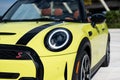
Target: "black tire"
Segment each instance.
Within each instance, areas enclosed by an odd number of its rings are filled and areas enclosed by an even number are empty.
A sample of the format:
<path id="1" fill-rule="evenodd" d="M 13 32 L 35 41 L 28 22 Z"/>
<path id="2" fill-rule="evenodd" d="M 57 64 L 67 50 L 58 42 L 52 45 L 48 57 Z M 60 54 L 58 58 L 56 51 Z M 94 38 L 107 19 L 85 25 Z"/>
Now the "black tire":
<path id="1" fill-rule="evenodd" d="M 74 72 L 74 78 L 71 80 L 91 80 L 91 75 L 90 77 L 91 73 L 90 68 L 91 64 L 90 63 L 90 59 L 86 51 L 83 50 L 81 53 L 81 54 L 78 55 L 76 61 Z"/>
<path id="2" fill-rule="evenodd" d="M 108 67 L 110 62 L 110 41 L 108 41 L 106 50 L 106 54 L 105 59 L 102 65 L 102 67 Z"/>

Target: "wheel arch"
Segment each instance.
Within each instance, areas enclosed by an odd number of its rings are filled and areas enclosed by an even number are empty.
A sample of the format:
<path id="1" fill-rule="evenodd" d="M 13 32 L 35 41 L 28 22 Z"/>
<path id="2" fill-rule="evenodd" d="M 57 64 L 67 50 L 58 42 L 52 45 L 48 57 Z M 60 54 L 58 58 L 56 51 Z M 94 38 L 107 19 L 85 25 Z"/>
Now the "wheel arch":
<path id="1" fill-rule="evenodd" d="M 72 80 L 75 80 L 76 78 L 76 72 L 77 68 L 78 64 L 77 66 L 78 62 L 76 61 L 78 61 L 78 57 L 82 55 L 79 54 L 83 54 L 81 53 L 85 50 L 87 53 L 90 59 L 90 64 L 91 62 L 91 45 L 89 39 L 86 37 L 82 39 L 80 43 L 78 48 L 77 53 L 75 60 L 73 71 L 72 78 Z"/>
<path id="2" fill-rule="evenodd" d="M 82 49 L 85 50 L 90 58 L 91 61 L 91 45 L 89 39 L 86 37 L 82 39 L 81 44 L 80 42 L 77 52 L 77 56 L 81 51 Z"/>
<path id="3" fill-rule="evenodd" d="M 108 34 L 108 39 L 109 43 L 111 41 L 111 37 L 109 32 Z"/>

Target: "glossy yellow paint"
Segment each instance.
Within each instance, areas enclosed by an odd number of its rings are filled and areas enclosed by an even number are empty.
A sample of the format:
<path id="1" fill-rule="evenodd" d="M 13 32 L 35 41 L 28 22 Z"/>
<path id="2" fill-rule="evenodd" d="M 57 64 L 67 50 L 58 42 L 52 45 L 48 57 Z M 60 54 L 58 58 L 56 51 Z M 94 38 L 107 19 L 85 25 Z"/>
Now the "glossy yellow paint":
<path id="1" fill-rule="evenodd" d="M 64 76 L 66 64 L 67 66 L 67 76 L 68 80 L 71 80 L 73 71 L 75 56 L 76 58 L 76 53 L 73 53 L 65 55 L 53 56 L 45 57 L 41 57 L 42 62 L 44 65 L 44 74 L 45 72 L 44 76 L 44 80 L 49 80 L 47 79 L 52 80 L 64 80 Z"/>
<path id="2" fill-rule="evenodd" d="M 29 47 L 36 51 L 38 54 L 39 55 L 44 67 L 44 80 L 64 80 L 64 74 L 66 63 L 68 68 L 67 73 L 68 80 L 71 80 L 72 76 L 73 69 L 75 60 L 79 45 L 81 44 L 82 39 L 86 37 L 87 38 L 89 39 L 91 46 L 92 59 L 92 63 L 91 68 L 95 66 L 101 58 L 105 55 L 107 39 L 108 35 L 108 31 L 107 27 L 105 23 L 101 24 L 97 24 L 96 27 L 93 28 L 90 23 L 77 23 L 67 22 L 63 22 L 63 23 L 52 26 L 40 32 L 26 45 L 23 45 Z M 44 39 L 47 33 L 51 30 L 59 27 L 67 28 L 70 32 L 71 31 L 73 38 L 71 45 L 66 49 L 62 51 L 56 52 L 49 51 L 45 46 L 44 43 Z M 15 23 L 7 23 L 0 25 L 0 32 L 12 32 L 16 33 L 16 35 L 6 36 L 0 36 L 0 44 L 12 44 L 16 45 L 15 43 L 27 32 L 36 27 L 45 24 L 49 23 L 47 22 L 28 22 L 20 23 L 22 22 L 17 22 Z M 35 68 L 32 62 L 30 61 L 20 61 L 14 60 L 10 62 L 6 60 L 0 60 L 0 64 L 4 65 L 2 66 L 0 66 L 0 73 L 1 71 L 12 72 L 20 72 L 20 77 L 29 76 L 35 77 Z M 92 36 L 89 36 L 89 31 L 92 31 Z M 100 31 L 104 28 L 106 29 L 104 31 Z M 11 63 L 15 65 L 10 65 Z M 32 71 L 34 73 L 29 73 Z M 27 70 L 26 68 L 27 66 Z M 19 27 L 16 27 L 17 26 Z"/>
<path id="3" fill-rule="evenodd" d="M 103 24 L 97 24 L 95 28 L 93 28 L 94 32 L 95 38 L 94 37 L 91 41 L 92 53 L 92 63 L 91 67 L 95 66 L 101 59 L 105 54 L 106 53 L 106 49 L 107 45 L 106 47 L 107 43 L 108 33 L 108 29 L 105 23 L 101 23 Z M 102 29 L 105 28 L 105 29 L 103 32 Z"/>
<path id="4" fill-rule="evenodd" d="M 30 77 L 36 77 L 36 70 L 34 64 L 32 60 L 0 60 L 0 72 L 13 73 L 20 73 L 20 75 L 18 79 L 17 80 L 22 77 L 27 77 L 25 76 Z M 2 80 L 1 77 L 0 80 Z M 7 79 L 2 79 L 5 80 Z"/>
<path id="5" fill-rule="evenodd" d="M 106 45 L 108 34 L 107 25 L 106 27 L 105 23 L 101 24 L 103 25 L 102 27 L 99 23 L 95 28 L 92 27 L 90 23 L 86 24 L 72 23 L 63 23 L 59 25 L 56 25 L 47 29 L 43 31 L 35 37 L 34 36 L 33 40 L 27 45 L 30 46 L 39 53 L 39 55 L 43 57 L 54 56 L 58 55 L 60 56 L 66 54 L 72 53 L 76 53 L 78 49 L 78 47 L 81 41 L 84 37 L 86 37 L 90 40 L 92 49 L 91 52 L 92 50 L 92 63 L 91 68 L 95 66 L 105 54 L 106 49 Z M 52 52 L 45 48 L 44 43 L 44 36 L 51 30 L 57 27 L 63 27 L 68 29 L 72 32 L 73 36 L 73 40 L 70 46 L 66 49 L 62 51 L 58 52 Z M 93 34 L 90 38 L 88 34 L 89 31 L 92 31 L 93 33 Z M 103 32 L 101 32 L 103 31 L 97 32 L 103 28 L 103 26 L 107 29 Z M 101 47 L 101 44 L 105 44 L 103 45 Z M 60 64 L 64 62 L 64 61 L 60 63 Z M 56 65 L 56 64 L 57 63 L 53 64 Z M 48 63 L 44 64 L 45 65 Z M 55 69 L 54 66 L 53 68 Z M 98 31 L 97 30 L 98 27 Z M 75 27 L 72 27 L 73 26 Z M 105 40 L 102 40 L 103 39 Z"/>
<path id="6" fill-rule="evenodd" d="M 1 23 L 0 28 L 0 32 L 11 32 L 9 33 L 13 32 L 11 33 L 16 33 L 16 35 L 0 35 L 0 44 L 16 44 L 17 41 L 26 33 L 34 28 L 45 24 L 49 23 L 51 22 L 14 22 L 8 23 L 10 22 L 6 23 Z"/>
<path id="7" fill-rule="evenodd" d="M 41 32 L 37 35 L 29 42 L 27 46 L 29 46 L 39 53 L 39 56 L 45 57 L 43 56 L 49 56 L 60 55 L 67 54 L 75 52 L 77 52 L 78 48 L 80 42 L 84 36 L 83 35 L 83 31 L 81 30 L 83 25 L 81 23 L 81 25 L 78 23 L 75 24 L 71 23 L 63 23 L 56 25 L 46 29 Z M 44 43 L 44 39 L 47 33 L 51 30 L 55 28 L 57 28 L 60 27 L 66 28 L 72 32 L 73 38 L 71 45 L 66 49 L 62 51 L 58 52 L 54 52 L 50 51 L 45 47 Z M 76 27 L 71 27 L 74 26 Z M 79 35 L 77 34 L 80 33 Z"/>

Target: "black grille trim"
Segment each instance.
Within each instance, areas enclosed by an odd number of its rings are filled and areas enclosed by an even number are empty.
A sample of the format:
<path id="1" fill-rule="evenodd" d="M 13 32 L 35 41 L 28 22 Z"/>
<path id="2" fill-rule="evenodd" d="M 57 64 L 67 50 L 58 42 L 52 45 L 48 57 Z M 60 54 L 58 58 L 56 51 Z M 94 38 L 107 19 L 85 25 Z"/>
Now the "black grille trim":
<path id="1" fill-rule="evenodd" d="M 10 45 L 0 44 L 0 51 L 3 50 L 7 50 L 5 51 L 9 50 L 7 51 L 12 50 L 23 52 L 24 52 L 30 57 L 34 64 L 36 68 L 36 76 L 35 80 L 43 80 L 44 76 L 44 68 L 39 56 L 38 55 L 33 49 L 25 46 L 20 46 Z"/>
<path id="2" fill-rule="evenodd" d="M 1 78 L 5 79 L 3 78 L 8 79 L 17 79 L 18 78 L 20 74 L 18 73 L 10 73 L 4 72 L 0 72 L 0 78 Z"/>
<path id="3" fill-rule="evenodd" d="M 31 60 L 31 59 L 25 52 L 12 50 L 0 50 L 0 61 L 1 59 L 4 60 L 4 59 L 7 60 Z"/>

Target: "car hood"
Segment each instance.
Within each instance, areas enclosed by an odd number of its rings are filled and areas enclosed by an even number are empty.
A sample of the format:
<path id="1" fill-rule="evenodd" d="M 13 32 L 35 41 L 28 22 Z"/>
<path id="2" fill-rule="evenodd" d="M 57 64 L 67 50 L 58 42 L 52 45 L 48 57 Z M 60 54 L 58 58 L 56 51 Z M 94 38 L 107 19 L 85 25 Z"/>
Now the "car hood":
<path id="1" fill-rule="evenodd" d="M 0 23 L 0 44 L 14 44 L 12 45 L 17 44 L 18 41 L 28 32 L 37 27 L 39 27 L 46 24 L 51 23 L 49 22 L 8 22 L 4 23 Z"/>
<path id="2" fill-rule="evenodd" d="M 84 37 L 82 36 L 82 32 L 83 28 L 84 24 L 76 23 L 73 24 L 73 22 L 8 22 L 6 23 L 0 23 L 0 44 L 14 45 L 21 46 L 19 45 L 24 46 L 26 46 L 31 48 L 39 54 L 39 56 L 44 57 L 48 56 L 52 56 L 68 54 L 77 52 L 77 48 L 75 48 L 79 46 L 78 42 L 79 43 L 80 43 L 80 39 L 83 39 L 80 37 Z M 61 51 L 56 52 L 54 52 L 58 54 L 53 54 L 55 53 L 51 51 L 46 48 L 44 44 L 44 39 L 48 32 L 53 29 L 58 27 L 61 27 L 62 29 L 62 27 L 67 29 L 72 32 L 73 37 L 74 37 L 70 46 L 66 49 Z M 84 27 L 85 29 L 89 27 L 87 26 L 85 27 Z M 80 32 L 81 32 L 81 35 L 80 33 L 78 37 L 78 33 Z M 41 32 L 40 30 L 41 28 Z M 37 31 L 37 35 L 36 33 Z M 75 27 L 72 27 L 73 26 Z"/>

